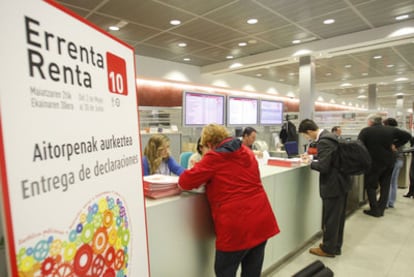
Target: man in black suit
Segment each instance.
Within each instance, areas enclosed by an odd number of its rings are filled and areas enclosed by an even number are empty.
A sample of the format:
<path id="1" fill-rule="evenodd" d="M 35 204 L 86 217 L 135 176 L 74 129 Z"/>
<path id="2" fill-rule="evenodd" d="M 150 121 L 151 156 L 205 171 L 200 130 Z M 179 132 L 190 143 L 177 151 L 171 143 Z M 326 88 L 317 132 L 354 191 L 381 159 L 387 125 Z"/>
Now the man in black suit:
<path id="1" fill-rule="evenodd" d="M 319 181 L 320 195 L 322 199 L 322 221 L 323 239 L 319 247 L 310 249 L 310 253 L 315 255 L 327 257 L 334 257 L 341 254 L 341 249 L 343 242 L 347 194 L 351 187 L 351 180 L 349 176 L 344 176 L 337 168 L 333 167 L 333 158 L 338 146 L 336 136 L 327 130 L 320 129 L 315 122 L 309 119 L 305 119 L 300 124 L 298 130 L 306 139 L 316 142 L 318 157 L 318 161 L 309 161 L 312 169 L 320 172 Z M 302 155 L 304 161 L 308 161 L 307 153 Z"/>
<path id="2" fill-rule="evenodd" d="M 358 139 L 362 141 L 368 150 L 372 160 L 371 168 L 366 173 L 364 177 L 364 187 L 366 191 L 370 207 L 370 210 L 364 210 L 365 214 L 375 217 L 380 217 L 384 215 L 384 211 L 387 204 L 389 194 L 391 177 L 396 156 L 395 152 L 398 147 L 402 146 L 410 140 L 411 136 L 409 133 L 400 129 L 382 125 L 382 115 L 374 114 L 368 117 L 368 127 L 363 128 L 358 135 Z M 380 195 L 377 201 L 377 192 L 378 184 L 380 187 Z"/>

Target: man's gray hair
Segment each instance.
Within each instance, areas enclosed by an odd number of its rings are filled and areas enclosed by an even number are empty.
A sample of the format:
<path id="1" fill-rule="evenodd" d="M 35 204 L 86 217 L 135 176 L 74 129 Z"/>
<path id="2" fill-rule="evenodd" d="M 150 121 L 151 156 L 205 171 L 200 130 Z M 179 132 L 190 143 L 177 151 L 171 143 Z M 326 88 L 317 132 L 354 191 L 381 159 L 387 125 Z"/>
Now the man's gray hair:
<path id="1" fill-rule="evenodd" d="M 368 116 L 367 120 L 371 122 L 372 122 L 373 125 L 381 125 L 382 123 L 382 116 L 379 114 L 372 114 Z"/>

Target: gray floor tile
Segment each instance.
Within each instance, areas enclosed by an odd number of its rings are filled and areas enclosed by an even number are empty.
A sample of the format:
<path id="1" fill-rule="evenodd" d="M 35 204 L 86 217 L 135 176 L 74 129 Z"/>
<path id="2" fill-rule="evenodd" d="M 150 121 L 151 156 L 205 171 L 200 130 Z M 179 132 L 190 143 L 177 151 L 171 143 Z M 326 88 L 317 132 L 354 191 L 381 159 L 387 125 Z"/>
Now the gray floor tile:
<path id="1" fill-rule="evenodd" d="M 319 246 L 320 240 L 314 242 L 307 247 L 300 253 L 276 269 L 270 276 L 291 276 L 298 271 L 315 260 L 319 259 L 334 272 L 334 276 L 339 277 L 359 276 L 368 277 L 405 277 L 414 276 L 414 200 L 405 198 L 402 196 L 408 189 L 399 189 L 395 208 L 387 209 L 383 218 L 374 218 L 363 214 L 362 210 L 367 208 L 366 206 L 362 207 L 349 216 L 346 222 L 344 243 L 342 255 L 334 258 L 323 258 L 312 255 L 308 253 L 308 248 Z"/>

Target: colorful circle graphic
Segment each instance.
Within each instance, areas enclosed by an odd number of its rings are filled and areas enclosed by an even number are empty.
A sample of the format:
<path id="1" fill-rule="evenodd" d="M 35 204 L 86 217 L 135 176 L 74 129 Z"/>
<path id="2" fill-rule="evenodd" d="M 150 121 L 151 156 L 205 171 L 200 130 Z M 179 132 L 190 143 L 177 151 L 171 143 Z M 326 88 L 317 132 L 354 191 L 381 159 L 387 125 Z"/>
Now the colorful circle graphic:
<path id="1" fill-rule="evenodd" d="M 107 195 L 93 201 L 79 214 L 79 218 L 67 232 L 66 238 L 62 237 L 58 235 L 54 236 L 49 235 L 45 238 L 41 237 L 33 244 L 18 249 L 17 259 L 19 274 L 21 276 L 48 276 L 52 277 L 83 276 L 99 276 L 110 277 L 127 276 L 127 268 L 128 252 L 130 240 L 130 231 L 128 227 L 127 209 L 120 198 Z"/>

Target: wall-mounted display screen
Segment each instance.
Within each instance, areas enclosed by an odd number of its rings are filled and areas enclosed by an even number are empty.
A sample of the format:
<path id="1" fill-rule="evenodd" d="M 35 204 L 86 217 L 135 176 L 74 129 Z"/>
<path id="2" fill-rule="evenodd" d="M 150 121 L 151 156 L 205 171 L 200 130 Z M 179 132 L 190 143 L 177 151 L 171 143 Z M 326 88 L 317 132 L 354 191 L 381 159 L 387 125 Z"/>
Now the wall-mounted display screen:
<path id="1" fill-rule="evenodd" d="M 183 126 L 203 126 L 208 124 L 213 123 L 224 125 L 225 111 L 225 96 L 221 95 L 193 92 L 184 91 L 183 96 Z"/>
<path id="2" fill-rule="evenodd" d="M 259 101 L 258 99 L 242 97 L 232 96 L 228 96 L 227 120 L 227 126 L 240 126 L 253 125 L 257 125 L 258 119 L 258 105 Z"/>
<path id="3" fill-rule="evenodd" d="M 343 115 L 342 113 L 342 118 L 345 119 L 351 120 L 355 120 L 356 116 L 356 114 L 354 113 L 344 113 Z"/>
<path id="4" fill-rule="evenodd" d="M 260 102 L 260 118 L 259 123 L 262 125 L 279 125 L 283 123 L 283 102 L 279 101 L 269 100 L 263 100 L 263 98 Z"/>

